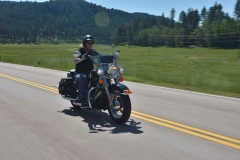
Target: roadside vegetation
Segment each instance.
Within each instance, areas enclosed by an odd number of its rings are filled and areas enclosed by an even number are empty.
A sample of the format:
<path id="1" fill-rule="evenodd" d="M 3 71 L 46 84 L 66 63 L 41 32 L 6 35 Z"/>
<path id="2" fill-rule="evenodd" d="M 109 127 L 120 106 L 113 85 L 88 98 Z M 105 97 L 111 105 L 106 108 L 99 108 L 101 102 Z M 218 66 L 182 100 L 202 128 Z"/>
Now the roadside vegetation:
<path id="1" fill-rule="evenodd" d="M 124 79 L 130 81 L 150 84 L 168 87 L 188 90 L 240 98 L 240 72 L 239 49 L 213 49 L 196 47 L 190 48 L 143 47 L 135 46 L 119 46 L 115 48 L 122 50 L 119 56 L 121 65 L 124 66 L 125 70 Z M 68 71 L 74 67 L 72 53 L 77 49 L 79 44 L 63 44 L 59 45 L 49 44 L 29 45 L 8 44 L 4 45 L 0 45 L 0 62 L 12 63 L 59 70 Z M 101 53 L 113 53 L 115 49 L 107 45 L 96 45 L 93 48 Z"/>

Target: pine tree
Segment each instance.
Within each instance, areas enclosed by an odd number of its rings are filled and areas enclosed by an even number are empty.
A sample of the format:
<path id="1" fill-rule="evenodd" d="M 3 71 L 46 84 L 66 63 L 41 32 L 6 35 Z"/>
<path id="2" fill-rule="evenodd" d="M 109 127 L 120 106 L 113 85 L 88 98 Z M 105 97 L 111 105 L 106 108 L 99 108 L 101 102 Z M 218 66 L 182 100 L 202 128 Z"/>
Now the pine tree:
<path id="1" fill-rule="evenodd" d="M 207 18 L 207 10 L 204 6 L 203 9 L 201 11 L 201 21 L 204 22 Z"/>
<path id="2" fill-rule="evenodd" d="M 237 19 L 239 19 L 240 17 L 240 0 L 237 0 L 236 4 L 235 5 L 234 12 Z"/>
<path id="3" fill-rule="evenodd" d="M 163 25 L 161 26 L 165 25 L 165 16 L 163 12 L 159 19 L 159 24 L 160 26 Z"/>
<path id="4" fill-rule="evenodd" d="M 183 10 L 180 14 L 179 19 L 180 27 L 182 27 L 187 28 L 187 17 L 185 12 Z"/>
<path id="5" fill-rule="evenodd" d="M 170 28 L 174 28 L 175 24 L 174 17 L 175 19 L 175 14 L 176 12 L 174 8 L 173 7 L 170 13 L 170 26 L 169 24 Z"/>

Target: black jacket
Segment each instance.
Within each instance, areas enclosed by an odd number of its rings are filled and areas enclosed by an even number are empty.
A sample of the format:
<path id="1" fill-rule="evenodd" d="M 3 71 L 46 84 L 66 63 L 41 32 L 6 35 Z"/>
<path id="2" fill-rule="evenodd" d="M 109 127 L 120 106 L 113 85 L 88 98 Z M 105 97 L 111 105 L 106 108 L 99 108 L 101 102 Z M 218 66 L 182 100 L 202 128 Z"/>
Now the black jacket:
<path id="1" fill-rule="evenodd" d="M 80 73 L 85 73 L 87 76 L 90 72 L 91 71 L 92 71 L 94 67 L 93 64 L 92 60 L 88 57 L 87 58 L 79 63 L 76 63 L 75 70 L 75 72 Z M 101 55 L 98 52 L 92 49 L 91 49 L 88 54 L 89 55 L 94 56 Z M 79 48 L 79 50 L 78 50 L 81 54 L 80 53 L 79 58 L 82 58 L 85 53 L 85 50 L 83 48 Z"/>

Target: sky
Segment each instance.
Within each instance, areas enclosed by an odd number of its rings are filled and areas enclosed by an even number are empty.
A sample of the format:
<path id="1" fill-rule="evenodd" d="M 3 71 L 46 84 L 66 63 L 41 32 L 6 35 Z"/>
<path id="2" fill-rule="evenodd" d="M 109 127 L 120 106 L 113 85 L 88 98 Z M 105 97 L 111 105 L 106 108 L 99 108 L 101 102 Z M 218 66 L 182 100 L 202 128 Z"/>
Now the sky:
<path id="1" fill-rule="evenodd" d="M 234 7 L 237 1 L 238 0 L 87 0 L 85 1 L 90 2 L 110 9 L 112 8 L 128 12 L 130 13 L 139 12 L 147 13 L 152 15 L 161 16 L 163 12 L 165 16 L 166 17 L 170 17 L 170 12 L 172 8 L 174 8 L 176 12 L 176 14 L 175 19 L 178 20 L 181 11 L 183 11 L 187 12 L 189 8 L 196 9 L 200 12 L 204 6 L 208 9 L 213 6 L 214 6 L 215 2 L 222 5 L 223 7 L 223 11 L 229 14 L 232 18 L 234 15 Z M 30 1 L 43 2 L 49 0 L 27 0 Z M 12 1 L 26 1 L 24 0 L 9 0 Z"/>

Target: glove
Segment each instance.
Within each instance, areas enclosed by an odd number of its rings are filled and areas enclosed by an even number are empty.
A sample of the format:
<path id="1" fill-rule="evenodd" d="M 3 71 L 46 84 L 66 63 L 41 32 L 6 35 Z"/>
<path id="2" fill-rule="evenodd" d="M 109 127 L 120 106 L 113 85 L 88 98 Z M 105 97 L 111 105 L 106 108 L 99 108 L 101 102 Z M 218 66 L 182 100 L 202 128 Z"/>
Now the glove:
<path id="1" fill-rule="evenodd" d="M 80 53 L 78 49 L 77 52 L 76 50 L 73 54 L 74 60 L 76 62 L 79 57 Z"/>
<path id="2" fill-rule="evenodd" d="M 75 60 L 76 64 L 79 63 L 89 57 L 87 55 L 83 55 L 79 58 L 78 56 Z"/>

